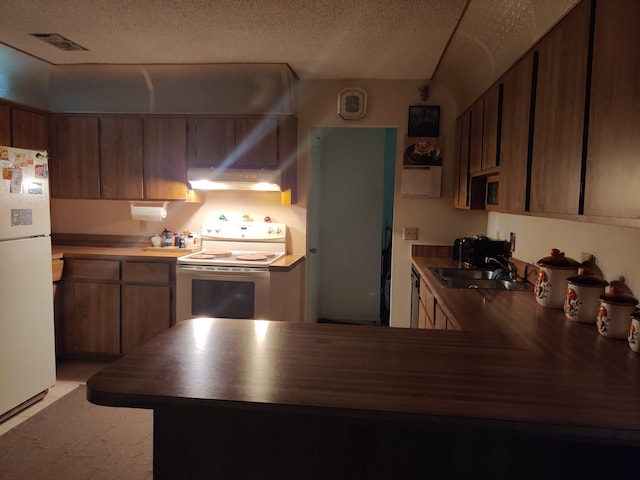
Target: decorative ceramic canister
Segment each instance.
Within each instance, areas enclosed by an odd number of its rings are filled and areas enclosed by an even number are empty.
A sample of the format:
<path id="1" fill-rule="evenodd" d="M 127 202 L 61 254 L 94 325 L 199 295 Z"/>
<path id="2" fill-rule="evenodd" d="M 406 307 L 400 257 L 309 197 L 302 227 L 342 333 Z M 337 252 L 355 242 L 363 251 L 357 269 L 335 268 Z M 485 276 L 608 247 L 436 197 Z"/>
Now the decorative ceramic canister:
<path id="1" fill-rule="evenodd" d="M 567 292 L 567 278 L 577 273 L 580 263 L 568 257 L 565 257 L 564 252 L 554 248 L 551 251 L 551 256 L 540 259 L 536 264 L 539 268 L 538 272 L 538 276 L 534 290 L 537 302 L 543 307 L 552 308 L 563 308 L 564 303 Z"/>
<path id="2" fill-rule="evenodd" d="M 596 276 L 590 268 L 583 267 L 578 270 L 578 275 L 567 277 L 568 286 L 564 303 L 564 308 L 565 316 L 570 320 L 582 323 L 590 323 L 594 325 L 600 303 L 600 296 L 604 294 L 608 282 L 601 278 Z"/>
<path id="3" fill-rule="evenodd" d="M 626 293 L 619 286 L 611 285 L 609 292 L 600 296 L 600 305 L 597 316 L 597 327 L 600 334 L 608 338 L 623 339 L 627 339 L 630 331 L 631 319 L 631 314 L 635 311 L 638 300 Z"/>
<path id="4" fill-rule="evenodd" d="M 631 314 L 631 324 L 628 336 L 628 342 L 631 349 L 636 353 L 640 353 L 640 311 L 636 311 Z"/>

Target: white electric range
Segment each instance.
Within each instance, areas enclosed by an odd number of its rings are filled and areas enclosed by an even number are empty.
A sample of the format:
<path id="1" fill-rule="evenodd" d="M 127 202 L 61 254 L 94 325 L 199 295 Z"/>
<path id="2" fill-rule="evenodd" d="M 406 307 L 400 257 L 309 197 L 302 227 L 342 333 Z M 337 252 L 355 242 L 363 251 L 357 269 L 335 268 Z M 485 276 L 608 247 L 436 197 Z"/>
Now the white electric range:
<path id="1" fill-rule="evenodd" d="M 286 225 L 282 223 L 262 222 L 206 222 L 203 226 L 201 237 L 202 250 L 178 258 L 176 270 L 176 295 L 177 321 L 204 316 L 213 317 L 248 319 L 268 319 L 270 307 L 270 280 L 269 265 L 286 253 Z"/>

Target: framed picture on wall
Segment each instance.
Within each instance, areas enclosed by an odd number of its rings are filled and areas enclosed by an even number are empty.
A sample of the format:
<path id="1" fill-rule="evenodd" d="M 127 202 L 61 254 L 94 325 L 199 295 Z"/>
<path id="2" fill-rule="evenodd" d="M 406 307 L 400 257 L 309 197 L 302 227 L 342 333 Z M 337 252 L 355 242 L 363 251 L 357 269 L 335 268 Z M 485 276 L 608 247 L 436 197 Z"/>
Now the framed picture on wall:
<path id="1" fill-rule="evenodd" d="M 408 125 L 408 137 L 439 137 L 439 128 L 440 106 L 409 106 Z"/>

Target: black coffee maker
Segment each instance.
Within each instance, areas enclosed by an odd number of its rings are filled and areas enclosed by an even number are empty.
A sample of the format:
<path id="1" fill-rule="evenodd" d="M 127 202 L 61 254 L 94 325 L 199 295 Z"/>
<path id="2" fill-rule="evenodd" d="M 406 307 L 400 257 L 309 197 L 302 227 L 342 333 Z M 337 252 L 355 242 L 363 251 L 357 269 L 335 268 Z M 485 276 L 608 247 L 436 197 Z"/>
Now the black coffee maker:
<path id="1" fill-rule="evenodd" d="M 454 241 L 452 259 L 462 261 L 465 265 L 476 268 L 481 268 L 489 265 L 484 261 L 488 257 L 510 257 L 510 241 L 494 240 L 482 235 L 478 235 L 471 237 L 464 237 L 458 238 Z"/>

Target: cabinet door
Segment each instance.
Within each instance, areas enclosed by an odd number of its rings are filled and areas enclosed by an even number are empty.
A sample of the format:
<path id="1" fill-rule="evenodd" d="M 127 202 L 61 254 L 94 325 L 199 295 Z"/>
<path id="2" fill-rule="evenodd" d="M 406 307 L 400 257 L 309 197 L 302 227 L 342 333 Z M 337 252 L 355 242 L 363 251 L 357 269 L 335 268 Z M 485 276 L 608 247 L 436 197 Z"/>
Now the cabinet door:
<path id="1" fill-rule="evenodd" d="M 48 130 L 47 125 L 47 114 L 25 110 L 13 107 L 11 113 L 12 135 L 12 146 L 22 148 L 37 150 L 47 150 L 48 146 L 47 135 Z"/>
<path id="2" fill-rule="evenodd" d="M 11 146 L 11 134 L 10 127 L 11 129 L 10 118 L 10 105 L 0 102 L 0 145 L 5 146 Z"/>
<path id="3" fill-rule="evenodd" d="M 100 119 L 100 166 L 102 190 L 101 194 L 104 199 L 143 199 L 143 170 L 142 147 L 142 118 L 128 118 L 106 117 Z"/>
<path id="4" fill-rule="evenodd" d="M 50 153 L 49 157 L 50 185 L 51 196 L 59 198 L 76 198 L 95 199 L 100 198 L 99 155 L 99 126 L 97 117 L 70 116 L 54 116 L 50 121 Z"/>
<path id="5" fill-rule="evenodd" d="M 420 308 L 424 310 L 425 319 L 422 321 L 424 324 L 423 328 L 434 329 L 434 316 L 435 310 L 436 300 L 433 294 L 424 280 L 421 277 L 420 282 L 420 287 L 419 294 L 420 302 L 422 305 Z M 419 326 L 420 324 L 420 317 L 419 319 Z"/>
<path id="6" fill-rule="evenodd" d="M 475 173 L 482 170 L 483 128 L 483 118 L 484 102 L 483 98 L 479 98 L 472 106 L 470 110 L 470 128 L 469 165 L 470 173 Z"/>
<path id="7" fill-rule="evenodd" d="M 227 117 L 191 117 L 188 121 L 188 163 L 189 167 L 216 167 L 234 159 L 231 155 L 234 149 L 235 143 L 235 122 L 233 118 Z"/>
<path id="8" fill-rule="evenodd" d="M 469 148 L 470 122 L 471 114 L 467 111 L 456 120 L 455 161 L 454 188 L 454 206 L 458 208 L 469 208 Z"/>
<path id="9" fill-rule="evenodd" d="M 282 190 L 289 192 L 291 205 L 297 203 L 297 119 L 291 115 L 278 117 L 278 165 L 282 172 Z"/>
<path id="10" fill-rule="evenodd" d="M 499 210 L 504 212 L 521 213 L 525 212 L 525 206 L 527 183 L 527 166 L 529 151 L 532 73 L 533 69 L 533 55 L 530 53 L 517 62 L 505 75 L 502 81 L 503 87 L 502 120 L 500 156 L 500 186 L 501 194 Z"/>
<path id="11" fill-rule="evenodd" d="M 71 288 L 71 293 L 66 299 L 67 305 L 64 318 L 65 348 L 65 353 L 87 353 L 120 354 L 120 285 L 116 283 L 103 283 L 88 281 L 72 281 Z"/>
<path id="12" fill-rule="evenodd" d="M 178 200 L 185 200 L 187 191 L 187 160 L 186 137 L 187 130 L 185 118 L 159 118 L 145 118 L 144 123 L 144 195 L 145 199 Z"/>
<path id="13" fill-rule="evenodd" d="M 435 329 L 442 330 L 447 330 L 447 316 L 438 303 L 435 304 L 434 323 Z"/>
<path id="14" fill-rule="evenodd" d="M 481 169 L 485 170 L 497 167 L 500 163 L 499 156 L 500 152 L 499 141 L 500 137 L 501 115 L 502 87 L 499 82 L 489 89 L 484 96 L 483 109 L 483 125 L 482 136 L 483 134 Z"/>
<path id="15" fill-rule="evenodd" d="M 277 119 L 269 117 L 251 117 L 249 118 L 236 118 L 235 125 L 235 141 L 237 158 L 233 164 L 234 167 L 251 168 L 278 168 L 278 126 Z"/>
<path id="16" fill-rule="evenodd" d="M 418 312 L 418 329 L 432 329 L 433 325 L 430 321 L 427 314 L 425 304 L 421 301 L 419 301 Z"/>
<path id="17" fill-rule="evenodd" d="M 126 354 L 154 337 L 171 326 L 172 298 L 172 287 L 165 285 L 147 285 L 125 284 L 122 288 L 122 353 Z"/>
<path id="18" fill-rule="evenodd" d="M 536 213 L 577 214 L 579 210 L 584 119 L 591 2 L 583 1 L 574 8 L 537 46 L 538 61 L 532 158 L 530 211 Z"/>
<path id="19" fill-rule="evenodd" d="M 640 14 L 640 3 L 635 0 L 618 0 L 614 2 L 598 2 L 596 7 L 590 111 L 584 207 L 584 214 L 591 215 L 632 218 L 640 218 L 640 203 L 638 199 L 638 180 L 640 176 L 640 162 L 638 158 L 640 151 L 640 89 L 637 82 L 640 77 L 640 66 L 638 59 L 640 52 L 640 30 L 637 25 Z"/>

